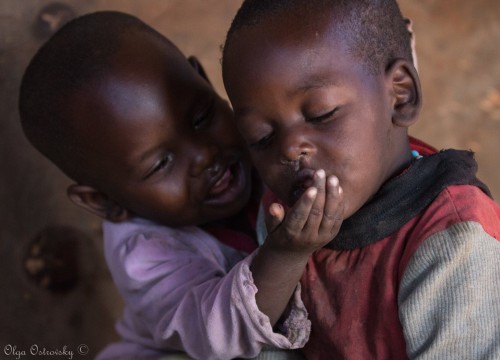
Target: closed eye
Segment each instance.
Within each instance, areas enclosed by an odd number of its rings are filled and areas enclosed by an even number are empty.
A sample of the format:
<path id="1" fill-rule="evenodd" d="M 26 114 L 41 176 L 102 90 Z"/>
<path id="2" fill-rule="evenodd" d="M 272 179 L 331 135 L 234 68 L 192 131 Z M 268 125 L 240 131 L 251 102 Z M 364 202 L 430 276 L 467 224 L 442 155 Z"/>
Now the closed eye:
<path id="1" fill-rule="evenodd" d="M 170 167 L 172 163 L 173 158 L 173 154 L 165 154 L 162 158 L 157 161 L 154 165 L 146 174 L 143 178 L 143 180 L 146 180 L 151 177 L 155 174 L 161 171 Z"/>
<path id="2" fill-rule="evenodd" d="M 195 129 L 196 130 L 201 129 L 209 125 L 214 117 L 215 109 L 216 98 L 214 97 L 213 97 L 210 102 L 209 104 L 202 113 L 195 117 L 192 122 Z"/>
<path id="3" fill-rule="evenodd" d="M 326 113 L 319 116 L 311 117 L 306 118 L 306 121 L 312 123 L 321 123 L 325 122 L 329 120 L 335 115 L 339 108 L 337 107 L 332 110 Z"/>
<path id="4" fill-rule="evenodd" d="M 249 147 L 254 150 L 261 150 L 266 148 L 271 142 L 274 136 L 274 133 L 272 132 L 267 135 L 261 138 L 257 141 L 249 144 Z"/>

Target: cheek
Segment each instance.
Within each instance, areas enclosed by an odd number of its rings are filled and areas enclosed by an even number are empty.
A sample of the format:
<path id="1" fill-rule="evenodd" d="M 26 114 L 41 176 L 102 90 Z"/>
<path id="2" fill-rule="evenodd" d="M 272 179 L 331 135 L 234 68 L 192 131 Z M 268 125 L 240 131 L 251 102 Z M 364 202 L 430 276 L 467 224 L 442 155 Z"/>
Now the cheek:
<path id="1" fill-rule="evenodd" d="M 252 163 L 258 172 L 261 179 L 265 184 L 271 188 L 276 188 L 275 185 L 284 179 L 279 175 L 280 172 L 279 165 L 274 164 L 272 156 L 266 152 L 266 154 L 260 155 L 251 154 L 251 159 Z"/>
<path id="2" fill-rule="evenodd" d="M 251 150 L 250 155 L 251 161 L 252 163 L 259 173 L 265 173 L 265 170 L 269 167 L 270 163 L 270 162 L 266 160 L 265 156 L 258 154 L 257 156 L 254 151 L 253 153 Z"/>

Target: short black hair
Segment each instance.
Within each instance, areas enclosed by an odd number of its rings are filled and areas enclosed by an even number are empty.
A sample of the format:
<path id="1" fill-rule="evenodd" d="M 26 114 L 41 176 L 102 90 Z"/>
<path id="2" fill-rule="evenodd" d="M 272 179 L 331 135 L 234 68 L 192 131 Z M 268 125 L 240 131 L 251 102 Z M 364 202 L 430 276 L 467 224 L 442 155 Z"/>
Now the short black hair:
<path id="1" fill-rule="evenodd" d="M 111 70 L 113 58 L 128 34 L 140 32 L 149 34 L 175 48 L 171 42 L 155 30 L 134 16 L 116 11 L 103 11 L 83 15 L 69 22 L 56 32 L 36 53 L 29 64 L 22 78 L 19 97 L 19 112 L 24 133 L 32 145 L 56 165 L 68 176 L 79 182 L 87 182 L 87 170 L 75 162 L 85 156 L 80 149 L 74 146 L 78 136 L 72 128 L 71 114 L 64 110 L 67 97 L 89 82 L 102 76 Z"/>
<path id="2" fill-rule="evenodd" d="M 245 0 L 235 16 L 228 31 L 223 51 L 223 62 L 228 48 L 240 29 L 254 26 L 271 17 L 283 15 L 292 10 L 299 10 L 305 13 L 324 13 L 335 14 L 336 26 L 341 31 L 343 36 L 348 42 L 351 54 L 365 64 L 370 73 L 376 74 L 387 67 L 397 58 L 402 58 L 412 62 L 411 37 L 396 0 Z"/>

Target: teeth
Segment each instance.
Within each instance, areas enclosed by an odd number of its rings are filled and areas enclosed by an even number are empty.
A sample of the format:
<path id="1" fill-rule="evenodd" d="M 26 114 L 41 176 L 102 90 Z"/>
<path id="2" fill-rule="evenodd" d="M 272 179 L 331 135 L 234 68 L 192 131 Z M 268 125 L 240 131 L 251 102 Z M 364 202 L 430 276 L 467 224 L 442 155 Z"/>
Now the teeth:
<path id="1" fill-rule="evenodd" d="M 233 177 L 231 172 L 229 168 L 224 172 L 224 173 L 220 179 L 213 185 L 210 191 L 210 194 L 217 194 L 223 192 L 229 185 Z"/>
<path id="2" fill-rule="evenodd" d="M 213 187 L 215 188 L 219 186 L 220 186 L 221 183 L 225 180 L 226 174 L 225 172 L 222 177 L 215 183 Z"/>
<path id="3" fill-rule="evenodd" d="M 219 164 L 215 164 L 214 166 L 209 168 L 208 171 L 212 176 L 216 174 L 220 171 L 220 166 Z"/>

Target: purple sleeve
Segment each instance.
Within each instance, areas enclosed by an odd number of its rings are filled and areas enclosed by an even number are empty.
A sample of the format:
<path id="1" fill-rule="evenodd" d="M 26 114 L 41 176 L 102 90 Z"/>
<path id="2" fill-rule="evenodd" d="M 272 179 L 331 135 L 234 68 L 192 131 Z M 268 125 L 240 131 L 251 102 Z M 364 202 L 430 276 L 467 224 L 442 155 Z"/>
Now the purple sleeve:
<path id="1" fill-rule="evenodd" d="M 285 322 L 283 333 L 274 332 L 267 316 L 260 312 L 255 301 L 256 290 L 249 267 L 254 254 L 239 262 L 231 269 L 226 256 L 215 239 L 209 238 L 184 241 L 177 239 L 153 236 L 145 236 L 141 234 L 130 239 L 116 250 L 116 261 L 112 266 L 113 276 L 126 302 L 126 315 L 118 328 L 122 336 L 130 341 L 161 350 L 181 350 L 194 358 L 213 359 L 226 359 L 256 356 L 265 345 L 288 349 L 302 347 L 308 339 L 310 325 L 305 308 L 300 298 L 300 285 L 296 291 L 292 303 L 292 310 Z"/>

